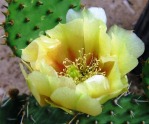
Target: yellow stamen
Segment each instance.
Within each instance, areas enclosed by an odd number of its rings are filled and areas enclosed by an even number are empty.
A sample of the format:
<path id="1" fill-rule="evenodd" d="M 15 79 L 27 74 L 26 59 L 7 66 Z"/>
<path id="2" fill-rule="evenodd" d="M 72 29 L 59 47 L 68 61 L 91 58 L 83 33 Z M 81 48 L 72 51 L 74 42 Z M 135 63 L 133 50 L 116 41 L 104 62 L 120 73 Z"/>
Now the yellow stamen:
<path id="1" fill-rule="evenodd" d="M 84 50 L 82 47 L 82 50 L 79 50 L 79 57 L 73 62 L 67 58 L 63 61 L 63 63 L 65 67 L 65 69 L 59 74 L 61 75 L 73 78 L 76 82 L 77 84 L 82 82 L 91 77 L 94 75 L 105 75 L 105 72 L 102 72 L 100 66 L 101 63 L 99 59 L 96 58 L 91 55 L 91 53 L 85 54 L 84 55 Z M 89 63 L 88 65 L 87 61 L 89 58 L 90 56 L 91 58 L 91 59 Z"/>

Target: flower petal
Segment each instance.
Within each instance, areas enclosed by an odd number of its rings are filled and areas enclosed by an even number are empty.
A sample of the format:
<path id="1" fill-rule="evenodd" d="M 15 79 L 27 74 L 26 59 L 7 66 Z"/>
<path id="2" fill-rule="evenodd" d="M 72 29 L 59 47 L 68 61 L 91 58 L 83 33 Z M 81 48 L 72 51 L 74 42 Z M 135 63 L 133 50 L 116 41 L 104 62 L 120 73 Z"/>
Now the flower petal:
<path id="1" fill-rule="evenodd" d="M 49 87 L 48 87 L 51 93 L 52 93 L 57 89 L 63 87 L 67 87 L 71 89 L 75 89 L 76 85 L 74 81 L 70 78 L 66 77 L 48 77 L 49 85 Z"/>
<path id="2" fill-rule="evenodd" d="M 88 10 L 88 12 L 92 19 L 93 18 L 98 19 L 103 21 L 105 24 L 107 21 L 106 14 L 103 8 L 95 7 L 90 7 Z"/>
<path id="3" fill-rule="evenodd" d="M 56 71 L 55 72 L 54 68 L 48 65 L 47 64 L 44 60 L 41 60 L 39 64 L 40 64 L 40 69 L 39 67 L 40 72 L 46 75 L 48 75 L 54 77 L 58 77 L 58 75 Z"/>
<path id="4" fill-rule="evenodd" d="M 40 104 L 42 105 L 44 103 L 44 99 L 42 100 L 41 101 L 41 97 L 50 97 L 51 94 L 57 89 L 61 87 L 67 87 L 71 89 L 75 89 L 76 86 L 74 82 L 71 78 L 63 77 L 57 78 L 59 77 L 51 77 L 47 75 L 43 74 L 42 73 L 37 71 L 34 71 L 28 75 L 26 79 L 28 83 L 28 85 L 31 91 L 39 103 Z"/>
<path id="5" fill-rule="evenodd" d="M 44 95 L 48 97 L 49 95 L 50 97 L 51 91 L 49 89 L 50 85 L 49 87 L 49 81 L 46 75 L 43 74 L 37 71 L 33 71 L 35 72 L 30 73 L 27 78 L 27 80 L 28 84 L 33 86 L 35 90 L 36 89 L 40 95 Z M 31 89 L 30 89 L 31 91 L 33 90 Z"/>
<path id="6" fill-rule="evenodd" d="M 129 50 L 130 54 L 131 54 L 137 58 L 141 56 L 143 53 L 145 48 L 144 44 L 140 38 L 134 33 L 132 32 L 134 31 L 129 31 L 119 27 L 115 25 L 116 26 L 111 27 L 109 31 L 110 36 L 112 33 L 116 38 L 118 43 L 119 42 L 124 42 L 126 45 L 127 50 Z"/>
<path id="7" fill-rule="evenodd" d="M 121 76 L 123 76 L 129 72 L 133 69 L 138 65 L 138 59 L 129 52 L 125 44 L 124 44 L 120 46 L 121 50 L 117 53 L 118 59 L 118 63 L 119 69 L 121 73 Z"/>
<path id="8" fill-rule="evenodd" d="M 123 76 L 129 72 L 137 66 L 138 62 L 137 58 L 144 52 L 144 45 L 142 41 L 132 32 L 131 31 L 127 31 L 123 29 L 116 26 L 114 26 L 114 27 L 110 29 L 109 34 L 111 35 L 112 41 L 111 40 L 112 48 L 111 53 L 112 55 L 116 55 L 118 58 L 118 64 L 120 69 L 121 75 L 122 76 Z"/>
<path id="9" fill-rule="evenodd" d="M 106 14 L 104 10 L 105 9 L 103 9 L 99 7 L 91 7 L 87 9 L 85 9 L 81 12 L 74 11 L 73 9 L 68 10 L 66 17 L 66 21 L 69 22 L 76 19 L 81 18 L 82 18 L 82 19 L 87 17 L 88 18 L 91 20 L 94 19 L 100 20 L 104 22 L 105 24 L 107 21 Z"/>
<path id="10" fill-rule="evenodd" d="M 85 53 L 92 53 L 96 56 L 94 57 L 100 58 L 100 56 L 105 56 L 110 55 L 111 49 L 110 37 L 107 35 L 106 30 L 107 30 L 106 26 L 102 21 L 98 20 L 95 19 L 91 21 L 91 20 L 85 18 L 84 21 L 84 28 L 83 26 L 84 34 L 84 43 Z M 103 47 L 104 45 L 104 49 Z"/>
<path id="11" fill-rule="evenodd" d="M 106 25 L 103 23 L 101 23 L 99 27 L 99 31 L 98 38 L 99 42 L 98 40 L 99 44 L 97 45 L 99 45 L 98 58 L 100 58 L 102 56 L 109 56 L 111 51 L 111 40 L 107 33 L 106 34 L 107 29 Z M 104 45 L 104 49 L 103 47 Z"/>
<path id="12" fill-rule="evenodd" d="M 53 103 L 51 100 L 47 99 L 45 99 L 46 102 L 52 106 L 50 107 L 54 107 L 59 108 L 67 112 L 68 113 L 73 115 L 75 113 L 71 110 L 66 108 Z"/>
<path id="13" fill-rule="evenodd" d="M 71 89 L 75 89 L 76 87 L 76 85 L 73 79 L 71 78 L 66 77 L 62 76 L 63 77 L 59 77 L 60 83 L 59 82 L 59 87 L 67 87 Z"/>
<path id="14" fill-rule="evenodd" d="M 109 85 L 110 89 L 108 93 L 98 97 L 99 102 L 102 104 L 104 103 L 110 99 L 116 97 L 121 94 L 127 91 L 128 89 L 128 83 L 127 76 L 125 76 L 121 77 L 121 74 L 119 70 L 117 59 L 118 58 L 114 57 L 110 56 L 112 57 L 101 57 L 101 61 L 104 63 L 106 63 L 111 62 L 112 64 L 111 68 L 110 66 L 110 71 L 108 71 L 108 75 L 106 75 L 109 82 Z"/>
<path id="15" fill-rule="evenodd" d="M 30 89 L 33 95 L 37 101 L 41 106 L 43 106 L 47 104 L 44 99 L 45 99 L 45 97 L 39 94 L 38 90 L 36 89 L 32 83 L 29 83 L 27 80 L 28 86 Z"/>
<path id="16" fill-rule="evenodd" d="M 123 88 L 128 86 L 128 82 L 127 81 L 127 85 L 124 85 L 122 81 L 123 80 L 121 79 L 125 77 L 125 74 L 122 78 L 120 70 L 119 69 L 117 57 L 111 57 L 113 56 L 109 57 L 102 57 L 101 59 L 103 63 L 105 63 L 109 61 L 110 63 L 110 61 L 113 62 L 113 65 L 111 70 L 107 76 L 109 83 L 111 91 L 115 91 L 118 90 L 123 89 Z"/>
<path id="17" fill-rule="evenodd" d="M 66 87 L 65 87 L 57 89 L 57 90 L 52 94 L 50 98 L 57 104 L 66 108 L 71 109 L 72 109 L 86 113 L 94 116 L 99 114 L 100 112 L 101 114 L 101 107 L 97 100 L 91 98 L 87 96 L 79 94 L 76 93 L 75 90 L 70 89 Z"/>
<path id="18" fill-rule="evenodd" d="M 108 81 L 103 75 L 96 75 L 92 76 L 91 78 L 89 78 L 82 83 L 77 86 L 77 91 L 80 91 L 78 92 L 89 94 L 91 97 L 96 98 L 105 94 L 109 92 L 110 89 Z"/>
<path id="19" fill-rule="evenodd" d="M 125 45 L 124 45 L 122 49 L 121 50 L 119 57 L 118 64 L 121 74 L 121 76 L 124 76 L 125 75 L 133 69 L 138 65 L 138 59 L 128 52 L 128 51 Z"/>
<path id="20" fill-rule="evenodd" d="M 85 113 L 93 116 L 99 115 L 102 111 L 101 105 L 100 104 L 97 100 L 90 97 L 86 95 L 82 95 L 78 101 L 77 106 L 77 110 Z"/>
<path id="21" fill-rule="evenodd" d="M 87 19 L 84 19 L 83 29 L 84 35 L 84 41 L 83 39 L 84 43 L 85 53 L 88 53 L 86 54 L 91 53 L 96 54 L 96 56 L 97 56 L 99 48 L 98 37 L 99 39 L 99 27 L 100 21 L 95 20 L 91 21 Z"/>
<path id="22" fill-rule="evenodd" d="M 75 19 L 82 18 L 82 17 L 81 13 L 73 10 L 74 9 L 69 9 L 66 16 L 66 22 L 69 22 Z"/>
<path id="23" fill-rule="evenodd" d="M 79 56 L 79 52 L 78 51 L 82 49 L 83 47 L 84 49 L 84 42 L 83 44 L 84 39 L 83 32 L 83 20 L 79 19 L 72 21 L 66 24 L 60 24 L 58 25 L 53 29 L 46 31 L 46 34 L 52 38 L 57 39 L 60 41 L 61 41 L 61 48 L 62 48 L 64 49 L 60 49 L 58 48 L 59 55 L 58 53 L 56 56 L 57 59 L 57 56 L 60 57 L 63 55 L 65 55 L 60 62 L 62 63 L 63 62 L 65 58 L 70 58 L 68 59 L 73 60 Z"/>
<path id="24" fill-rule="evenodd" d="M 75 108 L 75 104 L 77 97 L 75 93 L 75 90 L 73 90 L 67 87 L 61 87 L 63 88 L 59 88 L 52 93 L 50 97 L 52 101 L 53 101 L 57 104 L 66 108 L 71 109 Z"/>
<path id="25" fill-rule="evenodd" d="M 22 50 L 22 54 L 21 58 L 26 61 L 29 62 L 33 62 L 37 60 L 38 52 L 37 53 L 38 48 L 38 44 L 36 42 L 32 42 L 31 44 L 26 47 L 26 48 Z M 32 52 L 31 53 L 31 51 L 32 51 Z"/>
<path id="26" fill-rule="evenodd" d="M 31 65 L 33 69 L 38 70 L 40 65 L 39 64 L 41 60 L 43 60 L 47 54 L 47 50 L 48 51 L 50 52 L 51 49 L 53 49 L 59 45 L 59 41 L 57 40 L 52 39 L 47 37 L 48 36 L 40 36 L 40 37 L 36 39 L 27 46 L 26 48 L 22 50 L 22 54 L 21 58 L 26 61 L 29 62 L 30 62 Z"/>

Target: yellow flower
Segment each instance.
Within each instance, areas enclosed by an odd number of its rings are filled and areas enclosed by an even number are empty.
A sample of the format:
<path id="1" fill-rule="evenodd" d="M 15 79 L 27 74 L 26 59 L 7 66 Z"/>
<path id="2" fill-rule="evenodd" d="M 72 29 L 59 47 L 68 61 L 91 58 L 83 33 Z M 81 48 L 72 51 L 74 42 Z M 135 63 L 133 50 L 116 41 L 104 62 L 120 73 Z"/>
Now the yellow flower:
<path id="1" fill-rule="evenodd" d="M 106 21 L 106 17 L 103 9 L 94 7 L 87 10 L 85 10 L 81 13 L 70 10 L 67 15 L 68 22 L 65 24 L 59 24 L 54 28 L 50 30 L 46 31 L 46 35 L 41 36 L 33 41 L 32 43 L 22 50 L 22 59 L 30 64 L 30 65 L 33 70 L 28 74 L 22 69 L 30 89 L 40 105 L 50 104 L 53 106 L 60 108 L 69 112 L 72 110 L 78 111 L 89 114 L 94 116 L 100 114 L 102 110 L 100 105 L 104 103 L 108 100 L 118 96 L 122 93 L 126 92 L 128 87 L 128 82 L 126 74 L 136 67 L 138 63 L 137 58 L 143 53 L 144 49 L 144 44 L 132 31 L 128 31 L 121 28 L 117 26 L 113 26 L 107 33 Z"/>

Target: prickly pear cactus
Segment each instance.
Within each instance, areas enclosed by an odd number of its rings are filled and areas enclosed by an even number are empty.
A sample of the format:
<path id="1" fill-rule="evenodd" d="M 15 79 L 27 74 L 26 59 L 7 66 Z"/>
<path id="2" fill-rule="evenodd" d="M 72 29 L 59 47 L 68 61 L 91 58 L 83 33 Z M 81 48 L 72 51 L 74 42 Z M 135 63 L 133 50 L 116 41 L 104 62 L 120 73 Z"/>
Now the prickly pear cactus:
<path id="1" fill-rule="evenodd" d="M 119 101 L 115 100 L 115 101 L 112 100 L 103 105 L 103 111 L 100 115 L 96 116 L 95 117 L 83 114 L 79 114 L 76 118 L 71 115 L 69 115 L 62 111 L 58 109 L 48 107 L 44 107 L 43 109 L 38 106 L 34 105 L 37 103 L 31 98 L 30 100 L 28 110 L 29 111 L 28 116 L 31 118 L 24 118 L 24 123 L 31 124 L 37 122 L 35 123 L 44 124 L 50 124 L 48 123 L 55 124 L 131 124 L 141 124 L 149 123 L 149 119 L 148 116 L 149 110 L 145 108 L 147 108 L 149 104 L 147 100 L 144 98 L 140 98 L 139 100 L 139 96 L 133 97 L 135 96 L 128 95 L 130 96 L 123 97 L 118 100 Z M 119 105 L 119 106 L 117 105 L 118 103 Z"/>
<path id="2" fill-rule="evenodd" d="M 59 109 L 50 107 L 51 106 L 40 107 L 36 101 L 32 96 L 18 96 L 10 100 L 4 107 L 3 103 L 0 109 L 0 118 L 1 124 L 24 124 L 35 124 L 33 123 L 40 124 L 90 124 L 144 124 L 149 123 L 148 112 L 149 114 L 149 109 L 146 108 L 149 106 L 149 104 L 145 97 L 142 97 L 129 95 L 119 99 L 113 100 L 108 101 L 107 103 L 103 105 L 103 111 L 100 115 L 96 116 L 95 117 L 84 114 L 78 114 L 78 116 L 72 115 L 70 115 L 63 111 Z"/>
<path id="3" fill-rule="evenodd" d="M 143 81 L 142 79 L 143 83 L 143 86 L 145 93 L 148 97 L 149 99 L 149 59 L 147 59 L 144 64 L 143 67 L 143 71 L 142 69 L 143 76 L 142 74 L 143 78 L 142 77 Z"/>
<path id="4" fill-rule="evenodd" d="M 7 39 L 7 43 L 12 49 L 17 56 L 21 56 L 21 49 L 25 48 L 31 41 L 39 36 L 39 35 L 44 34 L 44 31 L 52 28 L 60 22 L 63 23 L 65 22 L 67 10 L 71 8 L 78 9 L 80 8 L 80 0 L 7 0 L 9 3 L 8 11 L 6 14 L 7 17 L 5 25 L 6 34 L 8 38 Z"/>
<path id="5" fill-rule="evenodd" d="M 27 109 L 24 109 L 24 110 L 26 114 L 26 115 L 23 120 L 23 123 L 27 124 L 31 124 L 35 123 L 40 124 L 65 124 L 70 120 L 72 120 L 70 119 L 74 117 L 71 115 L 70 115 L 62 110 L 57 108 L 53 108 L 49 106 L 41 107 L 39 105 L 36 100 L 32 97 L 31 96 L 27 105 L 26 103 L 26 107 Z M 27 107 L 28 105 L 28 108 Z"/>
<path id="6" fill-rule="evenodd" d="M 118 100 L 119 101 L 115 100 L 115 101 L 112 100 L 103 105 L 103 111 L 99 116 L 93 117 L 88 116 L 84 115 L 83 115 L 75 120 L 80 122 L 79 123 L 83 124 L 144 124 L 149 123 L 149 119 L 148 116 L 149 110 L 147 109 L 149 104 L 145 97 L 143 99 L 143 97 L 128 95 L 130 96 L 123 97 Z"/>

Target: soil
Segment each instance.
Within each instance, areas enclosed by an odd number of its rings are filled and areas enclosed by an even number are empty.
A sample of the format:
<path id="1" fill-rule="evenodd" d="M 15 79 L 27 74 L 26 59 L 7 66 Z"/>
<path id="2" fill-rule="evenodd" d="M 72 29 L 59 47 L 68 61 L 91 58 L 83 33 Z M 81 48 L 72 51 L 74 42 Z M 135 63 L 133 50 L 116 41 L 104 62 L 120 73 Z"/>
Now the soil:
<path id="1" fill-rule="evenodd" d="M 82 5 L 83 3 L 86 7 L 95 6 L 96 6 L 104 8 L 107 15 L 108 24 L 108 28 L 109 27 L 114 24 L 119 25 L 124 28 L 127 29 L 133 30 L 133 28 L 138 19 L 146 4 L 148 0 L 82 0 Z M 23 76 L 22 75 L 19 65 L 20 59 L 16 57 L 14 57 L 12 52 L 8 46 L 1 44 L 5 43 L 5 39 L 3 38 L 2 38 L 4 34 L 4 30 L 3 27 L 0 27 L 0 74 L 0 98 L 2 98 L 6 93 L 7 95 L 8 90 L 12 88 L 18 88 L 20 91 L 20 93 L 27 93 L 28 91 L 28 89 Z M 133 85 L 132 92 L 138 92 L 139 94 L 143 92 L 142 90 L 137 90 L 139 86 L 140 88 L 141 86 L 140 81 L 138 76 L 131 74 L 129 74 L 129 82 Z M 4 0 L 0 0 L 0 24 L 4 22 L 5 22 L 5 17 L 3 13 L 1 12 L 6 12 L 7 10 L 3 5 L 7 6 L 7 4 Z M 133 86 L 136 85 L 137 83 L 137 86 Z"/>

